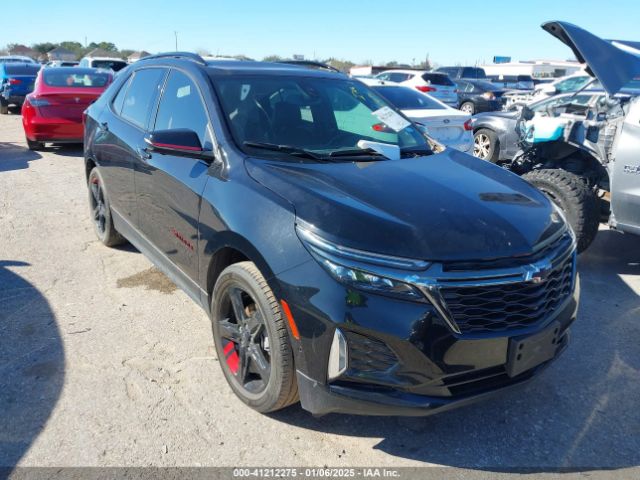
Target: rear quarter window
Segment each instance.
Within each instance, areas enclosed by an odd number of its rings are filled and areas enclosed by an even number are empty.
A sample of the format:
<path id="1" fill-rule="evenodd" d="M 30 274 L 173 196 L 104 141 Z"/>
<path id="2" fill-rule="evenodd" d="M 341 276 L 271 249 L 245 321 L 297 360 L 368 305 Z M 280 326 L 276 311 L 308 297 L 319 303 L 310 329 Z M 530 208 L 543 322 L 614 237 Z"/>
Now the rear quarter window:
<path id="1" fill-rule="evenodd" d="M 120 114 L 123 105 L 126 92 L 130 83 L 131 77 L 129 77 L 120 87 L 115 97 L 112 102 L 112 107 L 115 113 Z"/>

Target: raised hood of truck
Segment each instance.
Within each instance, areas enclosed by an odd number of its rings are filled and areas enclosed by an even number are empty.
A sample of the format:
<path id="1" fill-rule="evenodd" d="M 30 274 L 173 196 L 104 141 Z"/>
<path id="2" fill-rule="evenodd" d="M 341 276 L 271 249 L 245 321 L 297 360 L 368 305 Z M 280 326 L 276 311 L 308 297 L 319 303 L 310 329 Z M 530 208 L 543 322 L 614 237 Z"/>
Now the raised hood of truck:
<path id="1" fill-rule="evenodd" d="M 598 80 L 606 91 L 611 95 L 618 93 L 625 85 L 636 77 L 640 76 L 640 57 L 632 53 L 633 47 L 629 46 L 637 42 L 628 42 L 604 40 L 577 26 L 570 23 L 559 21 L 551 21 L 542 24 L 542 28 L 571 48 L 578 61 L 587 65 L 586 71 Z M 620 48 L 623 44 L 626 48 Z"/>

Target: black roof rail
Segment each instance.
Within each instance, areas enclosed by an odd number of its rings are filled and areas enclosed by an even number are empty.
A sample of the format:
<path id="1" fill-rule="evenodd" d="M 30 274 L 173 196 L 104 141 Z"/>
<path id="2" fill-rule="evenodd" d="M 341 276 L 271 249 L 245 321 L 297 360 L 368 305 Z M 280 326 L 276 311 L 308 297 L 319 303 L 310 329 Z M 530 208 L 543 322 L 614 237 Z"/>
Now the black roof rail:
<path id="1" fill-rule="evenodd" d="M 277 63 L 295 65 L 303 67 L 332 71 L 338 73 L 343 73 L 338 69 L 330 65 L 321 62 L 306 60 L 281 60 L 274 63 Z"/>
<path id="2" fill-rule="evenodd" d="M 206 61 L 199 55 L 195 53 L 189 52 L 183 52 L 177 51 L 175 52 L 165 52 L 152 55 L 141 58 L 140 61 L 152 59 L 165 58 L 184 58 L 192 60 L 199 64 L 203 65 L 207 65 Z"/>

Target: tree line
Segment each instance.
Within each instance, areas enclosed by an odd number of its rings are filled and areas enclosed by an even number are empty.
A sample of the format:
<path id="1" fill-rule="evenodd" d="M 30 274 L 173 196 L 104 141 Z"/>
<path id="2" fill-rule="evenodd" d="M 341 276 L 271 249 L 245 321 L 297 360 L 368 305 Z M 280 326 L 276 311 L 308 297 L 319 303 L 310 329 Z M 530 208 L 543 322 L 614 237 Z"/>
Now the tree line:
<path id="1" fill-rule="evenodd" d="M 94 42 L 84 45 L 79 42 L 73 41 L 64 41 L 59 43 L 49 42 L 44 42 L 31 44 L 29 48 L 41 55 L 44 56 L 50 51 L 58 47 L 64 48 L 74 53 L 77 59 L 81 58 L 91 51 L 97 48 L 113 54 L 114 57 L 126 59 L 130 55 L 136 51 L 132 49 L 118 49 L 114 43 L 105 41 L 99 42 Z M 6 54 L 18 45 L 10 42 L 5 48 L 0 50 L 1 53 Z"/>
<path id="2" fill-rule="evenodd" d="M 87 46 L 75 41 L 64 41 L 59 43 L 49 42 L 34 43 L 29 47 L 43 57 L 50 51 L 58 47 L 64 48 L 74 53 L 77 59 L 81 58 L 91 51 L 97 48 L 113 54 L 114 57 L 126 59 L 137 50 L 130 49 L 118 49 L 114 43 L 105 41 L 99 42 L 91 42 Z M 402 63 L 395 61 L 383 62 L 381 66 L 392 68 L 417 68 L 426 70 L 430 70 L 432 65 L 427 54 L 424 60 L 416 63 L 415 60 L 410 64 Z M 348 73 L 351 67 L 356 66 L 355 62 L 345 59 L 331 57 L 320 61 L 340 70 Z M 289 58 L 274 54 L 262 58 L 263 61 L 275 62 L 288 59 Z M 226 57 L 237 58 L 243 60 L 256 60 L 239 53 L 239 55 L 220 55 Z M 12 50 L 17 44 L 8 44 L 4 50 L 0 50 L 0 54 L 5 54 Z M 203 56 L 210 56 L 211 52 L 201 49 L 196 52 Z M 359 65 L 372 65 L 375 63 L 371 60 L 365 60 Z"/>

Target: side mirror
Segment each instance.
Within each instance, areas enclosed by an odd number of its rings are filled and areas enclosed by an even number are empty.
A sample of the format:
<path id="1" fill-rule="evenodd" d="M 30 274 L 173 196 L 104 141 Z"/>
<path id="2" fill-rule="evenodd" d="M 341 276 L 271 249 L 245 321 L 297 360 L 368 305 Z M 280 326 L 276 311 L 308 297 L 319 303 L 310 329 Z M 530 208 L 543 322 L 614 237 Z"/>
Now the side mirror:
<path id="1" fill-rule="evenodd" d="M 200 142 L 198 135 L 193 131 L 189 129 L 172 129 L 170 130 L 158 130 L 153 132 L 146 137 L 144 141 L 148 144 L 147 151 L 165 154 L 207 159 L 212 159 L 212 153 L 204 151 Z"/>

